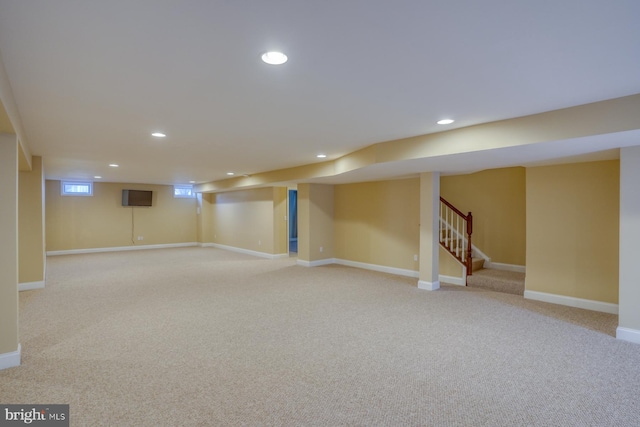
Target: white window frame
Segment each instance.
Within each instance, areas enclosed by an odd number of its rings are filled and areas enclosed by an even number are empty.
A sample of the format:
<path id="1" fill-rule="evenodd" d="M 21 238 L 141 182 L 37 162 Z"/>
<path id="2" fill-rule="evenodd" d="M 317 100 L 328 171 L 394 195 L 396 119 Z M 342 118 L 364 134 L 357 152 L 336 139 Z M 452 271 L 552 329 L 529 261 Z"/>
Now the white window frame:
<path id="1" fill-rule="evenodd" d="M 61 181 L 61 196 L 93 196 L 93 182 L 89 181 Z M 82 192 L 66 191 L 67 186 L 88 186 L 88 192 Z"/>
<path id="2" fill-rule="evenodd" d="M 174 185 L 174 190 L 173 192 L 174 198 L 195 198 L 196 196 L 194 191 L 193 193 L 193 186 L 191 185 Z M 190 194 L 177 194 L 178 190 L 188 190 Z"/>

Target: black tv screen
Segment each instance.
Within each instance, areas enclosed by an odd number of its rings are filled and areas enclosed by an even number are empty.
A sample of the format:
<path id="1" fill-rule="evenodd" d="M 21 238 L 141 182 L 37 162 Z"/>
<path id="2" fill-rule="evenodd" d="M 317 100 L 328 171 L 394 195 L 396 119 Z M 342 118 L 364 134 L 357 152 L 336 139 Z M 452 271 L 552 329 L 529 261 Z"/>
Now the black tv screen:
<path id="1" fill-rule="evenodd" d="M 152 206 L 152 191 L 138 190 L 122 190 L 122 206 L 145 206 L 147 207 Z"/>

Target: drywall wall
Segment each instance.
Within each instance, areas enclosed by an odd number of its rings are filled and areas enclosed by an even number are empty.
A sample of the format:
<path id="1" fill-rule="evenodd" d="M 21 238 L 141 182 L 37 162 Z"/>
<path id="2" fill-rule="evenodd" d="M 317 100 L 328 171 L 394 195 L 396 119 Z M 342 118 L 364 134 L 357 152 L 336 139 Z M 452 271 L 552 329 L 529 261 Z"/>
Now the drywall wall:
<path id="1" fill-rule="evenodd" d="M 284 218 L 286 214 L 286 187 L 276 188 L 270 187 L 255 189 L 210 194 L 212 205 L 210 221 L 212 225 L 213 243 L 248 250 L 271 254 L 279 254 L 286 253 L 286 223 Z M 276 228 L 276 214 L 278 221 L 284 223 Z"/>
<path id="2" fill-rule="evenodd" d="M 274 212 L 273 220 L 274 238 L 274 254 L 283 254 L 288 253 L 288 224 L 289 222 L 287 210 L 287 203 L 288 191 L 286 187 L 272 187 L 273 194 Z"/>
<path id="3" fill-rule="evenodd" d="M 474 245 L 491 258 L 492 262 L 516 265 L 525 265 L 526 257 L 526 176 L 525 168 L 519 167 L 488 170 L 466 175 L 447 176 L 441 177 L 441 196 L 465 213 L 472 212 L 473 216 L 473 228 L 472 241 Z"/>
<path id="4" fill-rule="evenodd" d="M 304 262 L 311 262 L 335 258 L 334 230 L 335 190 L 333 185 L 319 184 L 298 184 L 298 259 Z"/>
<path id="5" fill-rule="evenodd" d="M 413 258 L 419 254 L 420 179 L 404 179 L 400 180 L 370 182 L 340 185 L 335 185 L 334 249 L 336 258 L 415 271 L 419 270 L 419 262 Z"/>
<path id="6" fill-rule="evenodd" d="M 457 261 L 455 257 L 446 250 L 440 246 L 439 255 L 439 275 L 444 276 L 453 277 L 463 279 L 463 267 L 461 263 Z"/>
<path id="7" fill-rule="evenodd" d="M 559 295 L 616 304 L 618 299 L 619 207 L 619 160 L 569 164 L 553 166 L 526 168 L 527 241 L 526 246 L 526 290 Z"/>
<path id="8" fill-rule="evenodd" d="M 173 186 L 165 185 L 158 185 L 94 182 L 93 196 L 61 196 L 60 181 L 46 180 L 46 247 L 47 251 L 118 247 L 197 242 L 196 198 L 173 198 Z M 153 207 L 122 207 L 122 189 L 147 190 L 153 191 Z M 138 236 L 142 236 L 144 240 L 137 240 Z"/>
<path id="9" fill-rule="evenodd" d="M 198 242 L 203 244 L 206 243 L 213 243 L 213 195 L 212 193 L 198 193 L 197 202 L 199 210 L 197 228 Z"/>
<path id="10" fill-rule="evenodd" d="M 24 171 L 19 171 L 19 221 L 19 283 L 44 282 L 45 259 L 44 236 L 44 177 L 41 156 L 32 156 L 32 170 L 28 172 Z"/>

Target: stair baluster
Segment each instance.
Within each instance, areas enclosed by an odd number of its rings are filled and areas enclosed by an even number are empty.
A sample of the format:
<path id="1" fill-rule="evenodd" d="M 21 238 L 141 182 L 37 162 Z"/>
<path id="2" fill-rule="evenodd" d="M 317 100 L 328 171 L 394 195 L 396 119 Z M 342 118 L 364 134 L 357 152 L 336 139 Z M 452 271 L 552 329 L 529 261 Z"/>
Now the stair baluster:
<path id="1" fill-rule="evenodd" d="M 440 197 L 439 241 L 440 245 L 450 253 L 462 264 L 466 267 L 467 275 L 472 275 L 472 249 L 471 236 L 473 228 L 473 219 L 471 211 L 466 215 L 442 197 Z"/>

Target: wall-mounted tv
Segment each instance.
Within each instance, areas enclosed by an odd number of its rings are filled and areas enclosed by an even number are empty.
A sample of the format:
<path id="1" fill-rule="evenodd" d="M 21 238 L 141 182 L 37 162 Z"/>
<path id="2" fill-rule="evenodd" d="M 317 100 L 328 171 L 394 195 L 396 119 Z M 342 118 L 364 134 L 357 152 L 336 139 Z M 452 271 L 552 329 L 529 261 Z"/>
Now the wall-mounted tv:
<path id="1" fill-rule="evenodd" d="M 147 207 L 152 206 L 152 191 L 138 190 L 130 190 L 122 189 L 122 206 L 143 206 Z"/>

